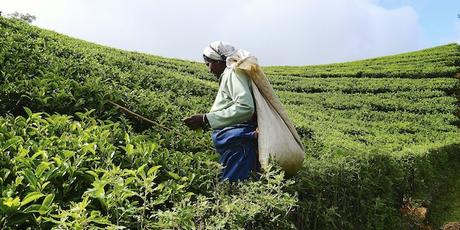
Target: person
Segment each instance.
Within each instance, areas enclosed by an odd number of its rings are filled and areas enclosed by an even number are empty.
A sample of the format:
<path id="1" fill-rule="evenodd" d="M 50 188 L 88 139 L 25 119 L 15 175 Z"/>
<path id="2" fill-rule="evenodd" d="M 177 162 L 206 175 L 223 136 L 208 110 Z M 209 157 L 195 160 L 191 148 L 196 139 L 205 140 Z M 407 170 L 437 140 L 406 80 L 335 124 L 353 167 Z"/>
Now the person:
<path id="1" fill-rule="evenodd" d="M 251 79 L 242 71 L 231 66 L 227 62 L 237 51 L 233 46 L 225 42 L 217 41 L 212 43 L 203 50 L 203 55 L 204 61 L 208 68 L 209 72 L 216 76 L 219 81 L 219 88 L 214 102 L 209 113 L 203 114 L 196 114 L 182 120 L 189 128 L 194 129 L 209 127 L 213 130 L 211 136 L 217 152 L 220 154 L 219 160 L 223 167 L 221 174 L 221 181 L 227 180 L 231 182 L 241 181 L 249 179 L 252 173 L 256 171 L 258 167 L 257 150 L 257 141 L 255 105 L 254 99 L 252 93 Z"/>

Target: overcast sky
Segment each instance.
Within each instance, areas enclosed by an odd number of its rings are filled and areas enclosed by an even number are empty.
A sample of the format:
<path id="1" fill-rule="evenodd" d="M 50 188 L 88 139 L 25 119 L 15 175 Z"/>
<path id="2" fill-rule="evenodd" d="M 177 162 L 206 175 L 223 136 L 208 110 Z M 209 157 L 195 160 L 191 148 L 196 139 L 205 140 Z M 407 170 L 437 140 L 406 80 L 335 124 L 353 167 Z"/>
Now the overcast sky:
<path id="1" fill-rule="evenodd" d="M 0 0 L 0 9 L 4 15 L 15 11 L 33 14 L 38 19 L 32 24 L 71 36 L 113 47 L 169 57 L 201 61 L 202 49 L 214 40 L 223 40 L 231 43 L 238 48 L 246 49 L 256 55 L 262 65 L 302 65 L 341 62 L 400 53 L 453 42 L 460 42 L 460 20 L 457 16 L 460 12 L 460 0 L 234 0 L 230 1 L 214 0 L 80 0 Z"/>

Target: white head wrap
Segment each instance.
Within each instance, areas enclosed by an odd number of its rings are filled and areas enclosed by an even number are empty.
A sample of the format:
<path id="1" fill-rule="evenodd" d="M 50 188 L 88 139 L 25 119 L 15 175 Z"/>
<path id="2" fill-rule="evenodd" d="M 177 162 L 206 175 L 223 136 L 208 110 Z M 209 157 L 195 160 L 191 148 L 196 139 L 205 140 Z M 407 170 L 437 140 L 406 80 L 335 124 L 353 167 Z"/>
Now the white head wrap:
<path id="1" fill-rule="evenodd" d="M 251 54 L 247 51 L 239 49 L 240 50 L 238 50 L 230 44 L 226 42 L 220 41 L 217 41 L 213 42 L 203 50 L 203 55 L 213 60 L 220 61 L 225 61 L 227 66 L 229 67 L 231 66 L 243 58 L 251 56 Z"/>
<path id="2" fill-rule="evenodd" d="M 203 54 L 207 57 L 213 60 L 220 61 L 225 61 L 224 57 L 225 58 L 226 58 L 230 56 L 236 52 L 236 49 L 230 44 L 226 42 L 219 41 L 215 41 L 208 46 L 203 50 Z"/>

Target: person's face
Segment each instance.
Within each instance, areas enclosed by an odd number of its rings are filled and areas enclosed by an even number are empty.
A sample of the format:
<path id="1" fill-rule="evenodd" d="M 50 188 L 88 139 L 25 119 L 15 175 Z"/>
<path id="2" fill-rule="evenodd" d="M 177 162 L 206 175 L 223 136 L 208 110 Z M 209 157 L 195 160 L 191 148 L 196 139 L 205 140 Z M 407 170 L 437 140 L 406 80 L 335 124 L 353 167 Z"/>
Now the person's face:
<path id="1" fill-rule="evenodd" d="M 217 77 L 220 77 L 221 73 L 222 74 L 226 67 L 226 64 L 223 62 L 216 61 L 207 59 L 205 59 L 205 63 L 208 68 L 208 71 Z"/>

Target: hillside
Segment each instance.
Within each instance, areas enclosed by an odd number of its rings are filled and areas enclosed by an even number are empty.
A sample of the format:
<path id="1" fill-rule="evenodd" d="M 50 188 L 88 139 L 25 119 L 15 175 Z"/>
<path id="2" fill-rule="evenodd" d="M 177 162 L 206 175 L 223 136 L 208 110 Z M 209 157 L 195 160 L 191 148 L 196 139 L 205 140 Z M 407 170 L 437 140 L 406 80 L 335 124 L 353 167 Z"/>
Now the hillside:
<path id="1" fill-rule="evenodd" d="M 132 229 L 151 228 L 219 229 L 223 228 L 302 229 L 395 229 L 415 224 L 401 215 L 399 209 L 409 202 L 413 206 L 429 206 L 451 173 L 449 169 L 458 165 L 460 148 L 459 109 L 460 81 L 455 77 L 460 69 L 460 45 L 452 44 L 404 54 L 346 63 L 314 66 L 273 66 L 263 67 L 307 147 L 305 165 L 296 177 L 285 180 L 275 165 L 258 180 L 241 184 L 230 192 L 227 185 L 217 182 L 219 169 L 208 132 L 191 132 L 180 123 L 183 116 L 208 111 L 219 85 L 200 63 L 119 50 L 90 43 L 29 25 L 24 22 L 0 18 L 0 170 L 0 226 L 14 228 L 37 227 L 88 228 L 125 226 Z M 107 101 L 114 101 L 158 123 L 152 126 L 126 115 Z"/>

